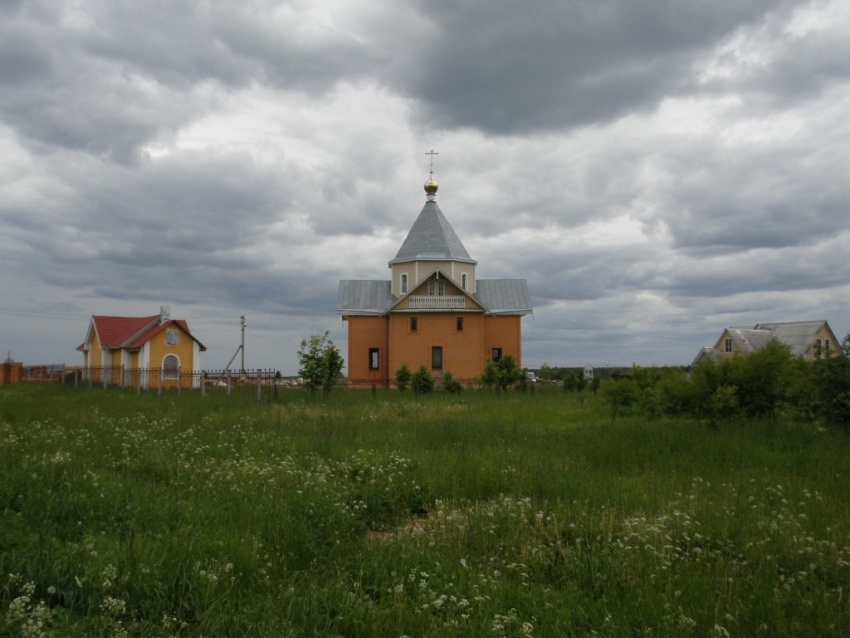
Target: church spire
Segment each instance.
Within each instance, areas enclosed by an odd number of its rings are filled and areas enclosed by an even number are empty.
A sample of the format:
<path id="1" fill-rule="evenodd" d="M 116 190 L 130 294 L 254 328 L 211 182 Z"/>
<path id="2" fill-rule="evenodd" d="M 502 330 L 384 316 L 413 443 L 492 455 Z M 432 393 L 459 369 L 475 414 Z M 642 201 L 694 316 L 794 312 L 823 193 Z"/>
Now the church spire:
<path id="1" fill-rule="evenodd" d="M 427 198 L 427 201 L 435 201 L 436 193 L 438 189 L 438 185 L 433 176 L 433 157 L 439 153 L 432 150 L 424 154 L 430 155 L 430 164 L 429 177 L 424 186 Z"/>

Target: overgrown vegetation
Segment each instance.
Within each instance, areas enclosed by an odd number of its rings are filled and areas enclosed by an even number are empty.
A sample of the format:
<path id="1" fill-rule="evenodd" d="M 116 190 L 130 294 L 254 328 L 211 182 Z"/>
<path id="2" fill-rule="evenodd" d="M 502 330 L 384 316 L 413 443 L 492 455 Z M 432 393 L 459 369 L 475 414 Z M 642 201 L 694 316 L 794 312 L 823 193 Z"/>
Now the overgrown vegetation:
<path id="1" fill-rule="evenodd" d="M 603 382 L 602 393 L 609 406 L 613 420 L 624 411 L 650 418 L 692 419 L 715 427 L 757 419 L 775 423 L 780 420 L 838 426 L 850 431 L 850 359 L 843 356 L 822 357 L 811 362 L 792 356 L 787 347 L 774 340 L 765 348 L 751 355 L 718 361 L 706 359 L 689 373 L 678 370 L 660 370 L 634 366 L 625 379 Z"/>
<path id="2" fill-rule="evenodd" d="M 850 511 L 846 506 L 850 436 L 824 416 L 822 394 L 810 400 L 811 419 L 796 420 L 791 388 L 781 384 L 776 406 L 755 402 L 734 383 L 749 377 L 718 364 L 685 378 L 636 368 L 631 380 L 603 383 L 631 384 L 635 400 L 620 407 L 614 423 L 607 397 L 543 384 L 535 393 L 468 391 L 462 393 L 338 392 L 329 397 L 293 389 L 281 393 L 279 403 L 201 398 L 195 395 L 142 395 L 120 390 L 28 386 L 0 387 L 0 636 L 378 636 L 844 636 L 850 634 Z M 787 375 L 842 377 L 842 363 L 788 367 Z M 703 426 L 719 416 L 704 395 L 733 413 L 718 430 Z"/>

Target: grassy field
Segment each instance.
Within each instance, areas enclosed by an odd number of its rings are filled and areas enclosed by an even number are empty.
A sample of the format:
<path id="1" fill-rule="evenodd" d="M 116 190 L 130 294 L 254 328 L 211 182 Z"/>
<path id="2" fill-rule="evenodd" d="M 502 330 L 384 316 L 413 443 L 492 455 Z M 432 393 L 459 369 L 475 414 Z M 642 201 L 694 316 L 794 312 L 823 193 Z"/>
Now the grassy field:
<path id="1" fill-rule="evenodd" d="M 343 636 L 348 637 L 489 636 L 850 636 L 850 436 L 840 431 L 789 424 L 749 423 L 715 431 L 689 422 L 649 421 L 621 413 L 614 424 L 600 398 L 560 392 L 412 396 L 408 394 L 335 391 L 328 399 L 295 390 L 282 392 L 277 403 L 182 396 L 149 396 L 116 390 L 21 386 L 0 388 L 0 636 Z"/>

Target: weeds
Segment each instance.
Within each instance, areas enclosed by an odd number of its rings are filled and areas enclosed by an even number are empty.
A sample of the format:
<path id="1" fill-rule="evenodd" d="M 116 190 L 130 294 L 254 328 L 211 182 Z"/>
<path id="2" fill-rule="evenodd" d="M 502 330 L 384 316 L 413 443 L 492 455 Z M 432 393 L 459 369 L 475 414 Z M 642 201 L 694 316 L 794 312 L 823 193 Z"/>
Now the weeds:
<path id="1" fill-rule="evenodd" d="M 326 400 L 292 392 L 282 404 L 199 401 L 190 396 L 164 398 L 39 387 L 0 391 L 0 574 L 0 636 L 456 636 L 840 636 L 850 634 L 850 512 L 845 506 L 848 442 L 844 433 L 806 426 L 748 423 L 719 432 L 690 425 L 619 418 L 612 424 L 607 399 L 556 392 L 414 396 L 409 393 L 337 393 Z"/>

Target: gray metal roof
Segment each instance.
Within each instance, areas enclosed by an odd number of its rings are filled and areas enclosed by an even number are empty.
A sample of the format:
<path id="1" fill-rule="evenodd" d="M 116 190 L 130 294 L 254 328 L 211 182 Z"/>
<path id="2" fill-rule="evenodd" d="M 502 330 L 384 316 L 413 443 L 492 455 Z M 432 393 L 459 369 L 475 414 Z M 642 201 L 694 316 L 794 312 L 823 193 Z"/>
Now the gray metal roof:
<path id="1" fill-rule="evenodd" d="M 338 289 L 337 314 L 348 315 L 361 315 L 384 314 L 391 304 L 395 303 L 396 297 L 391 294 L 391 282 L 379 280 L 340 280 Z"/>
<path id="2" fill-rule="evenodd" d="M 399 299 L 391 294 L 391 282 L 379 280 L 340 280 L 338 289 L 337 314 L 344 315 L 384 315 Z M 472 297 L 485 308 L 487 312 L 494 314 L 524 315 L 532 312 L 532 308 L 526 280 L 522 279 L 477 280 L 477 291 Z"/>
<path id="3" fill-rule="evenodd" d="M 819 331 L 827 322 L 823 320 L 810 321 L 766 323 L 742 326 L 732 326 L 727 329 L 741 351 L 749 353 L 762 349 L 774 338 L 789 347 L 793 355 L 800 356 L 805 356 L 815 344 Z"/>
<path id="4" fill-rule="evenodd" d="M 526 314 L 532 312 L 532 306 L 526 280 L 522 279 L 479 279 L 476 283 L 476 293 L 472 296 L 494 314 Z"/>
<path id="5" fill-rule="evenodd" d="M 435 201 L 428 201 L 418 216 L 396 256 L 389 264 L 417 260 L 453 260 L 474 263 L 461 241 L 445 217 Z"/>
<path id="6" fill-rule="evenodd" d="M 755 324 L 754 329 L 770 331 L 772 336 L 788 346 L 794 355 L 803 356 L 814 346 L 817 335 L 826 322 L 825 320 L 811 321 L 774 323 L 765 323 Z M 835 348 L 839 344 L 833 344 Z"/>

